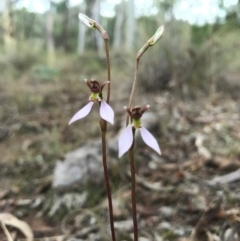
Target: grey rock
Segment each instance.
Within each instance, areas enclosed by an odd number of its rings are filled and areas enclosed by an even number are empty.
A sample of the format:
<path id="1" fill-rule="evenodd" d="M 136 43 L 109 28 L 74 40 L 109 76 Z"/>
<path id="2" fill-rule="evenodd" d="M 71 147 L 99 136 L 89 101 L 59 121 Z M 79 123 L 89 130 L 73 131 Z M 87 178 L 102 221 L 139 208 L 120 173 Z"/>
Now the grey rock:
<path id="1" fill-rule="evenodd" d="M 115 221 L 114 225 L 115 229 L 122 231 L 128 231 L 132 230 L 132 220 L 126 220 L 122 221 Z"/>
<path id="2" fill-rule="evenodd" d="M 172 229 L 172 225 L 168 222 L 161 222 L 160 224 L 159 222 L 158 228 L 162 230 L 171 230 Z"/>
<path id="3" fill-rule="evenodd" d="M 101 143 L 99 139 L 94 141 L 88 142 L 83 146 L 67 154 L 65 160 L 57 162 L 54 171 L 52 187 L 56 189 L 63 189 L 67 188 L 72 187 L 77 184 L 86 184 L 88 183 L 100 185 L 103 183 L 103 172 L 101 150 Z"/>
<path id="4" fill-rule="evenodd" d="M 174 215 L 174 210 L 170 207 L 166 206 L 162 206 L 159 210 L 159 215 L 160 213 L 161 217 L 166 218 L 172 217 L 173 213 Z"/>
<path id="5" fill-rule="evenodd" d="M 1 125 L 0 128 L 0 142 L 3 141 L 9 137 L 10 133 L 10 131 L 8 127 L 4 125 Z"/>
<path id="6" fill-rule="evenodd" d="M 146 128 L 151 131 L 152 130 L 157 129 L 159 128 L 159 124 L 160 120 L 158 115 L 157 114 L 153 112 L 148 111 L 144 113 L 141 119 L 142 125 Z"/>
<path id="7" fill-rule="evenodd" d="M 78 209 L 82 207 L 85 203 L 88 195 L 87 192 L 84 192 L 80 194 L 76 193 L 65 193 L 65 194 L 61 196 L 55 195 L 53 199 L 53 204 L 50 211 L 49 210 L 48 216 L 52 217 L 58 213 L 60 209 L 61 209 L 64 207 L 69 211 L 73 210 L 74 209 Z"/>
<path id="8" fill-rule="evenodd" d="M 125 129 L 123 128 L 117 133 L 119 134 L 115 136 L 110 139 L 109 140 L 107 143 L 108 148 L 110 152 L 110 154 L 117 155 L 118 151 L 118 140 L 120 133 Z"/>

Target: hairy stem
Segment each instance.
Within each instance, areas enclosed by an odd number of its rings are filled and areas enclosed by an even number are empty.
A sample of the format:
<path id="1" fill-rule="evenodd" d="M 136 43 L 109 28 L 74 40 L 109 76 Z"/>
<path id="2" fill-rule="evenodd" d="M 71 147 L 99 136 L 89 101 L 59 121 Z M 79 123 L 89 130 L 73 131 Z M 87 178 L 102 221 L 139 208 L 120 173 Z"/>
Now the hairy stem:
<path id="1" fill-rule="evenodd" d="M 135 172 L 134 154 L 134 148 L 132 147 L 129 151 L 129 157 L 131 169 L 131 174 L 132 188 L 132 215 L 133 219 L 134 237 L 134 241 L 138 241 L 138 229 L 137 218 L 136 201 L 136 189 Z"/>
<path id="2" fill-rule="evenodd" d="M 104 131 L 103 130 L 101 134 L 102 140 L 102 157 L 104 172 L 105 182 L 107 194 L 108 199 L 109 211 L 110 224 L 112 237 L 112 241 L 116 241 L 115 234 L 114 224 L 113 213 L 112 200 L 110 184 L 109 179 L 107 164 L 106 146 L 106 132 Z"/>

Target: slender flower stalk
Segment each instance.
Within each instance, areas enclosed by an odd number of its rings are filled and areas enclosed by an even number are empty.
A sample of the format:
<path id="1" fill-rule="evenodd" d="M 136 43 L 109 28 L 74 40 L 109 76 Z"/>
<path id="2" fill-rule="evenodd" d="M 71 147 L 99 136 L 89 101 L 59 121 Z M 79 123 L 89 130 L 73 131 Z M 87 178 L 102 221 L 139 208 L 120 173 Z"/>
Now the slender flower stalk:
<path id="1" fill-rule="evenodd" d="M 136 57 L 135 65 L 134 78 L 131 91 L 129 99 L 128 107 L 130 110 L 131 106 L 133 97 L 136 87 L 138 77 L 138 73 L 139 67 L 140 57 Z M 126 126 L 128 125 L 129 121 L 129 115 L 127 115 L 126 122 Z"/>
<path id="2" fill-rule="evenodd" d="M 112 108 L 108 105 L 110 100 L 110 93 L 111 87 L 110 89 L 111 73 L 110 65 L 109 46 L 109 39 L 108 34 L 100 24 L 93 20 L 89 18 L 85 15 L 81 13 L 79 13 L 79 20 L 88 27 L 99 31 L 101 34 L 104 40 L 105 46 L 106 60 L 107 70 L 107 97 L 106 102 L 101 101 L 101 106 L 103 103 L 104 107 L 100 107 L 100 113 L 101 119 L 99 122 L 101 131 L 102 147 L 102 157 L 104 173 L 106 189 L 107 193 L 109 209 L 109 213 L 110 225 L 111 229 L 112 241 L 116 241 L 114 225 L 113 212 L 111 191 L 109 178 L 107 164 L 106 138 L 107 126 L 107 121 L 111 123 L 110 119 L 112 118 L 112 114 L 110 108 Z M 102 96 L 102 91 L 100 95 L 100 99 Z M 107 115 L 107 118 L 103 118 L 106 117 Z"/>
<path id="3" fill-rule="evenodd" d="M 131 174 L 132 190 L 132 216 L 133 220 L 134 236 L 134 241 L 137 241 L 138 239 L 138 225 L 137 218 L 136 201 L 136 194 L 135 196 L 136 190 L 135 172 L 134 151 L 134 144 L 133 142 L 133 147 L 129 150 L 128 155 L 129 153 L 130 166 L 131 170 Z"/>
<path id="4" fill-rule="evenodd" d="M 135 60 L 135 65 L 134 78 L 132 86 L 131 93 L 129 99 L 128 107 L 130 110 L 132 102 L 134 94 L 135 91 L 138 78 L 139 64 L 140 60 L 142 56 L 147 50 L 148 48 L 152 46 L 159 40 L 160 40 L 163 35 L 164 31 L 164 27 L 163 25 L 159 27 L 155 33 L 143 46 L 138 52 L 136 57 Z M 127 115 L 126 122 L 126 126 L 128 125 L 129 121 L 129 115 Z"/>
<path id="5" fill-rule="evenodd" d="M 135 174 L 134 151 L 134 135 L 136 129 L 140 129 L 140 133 L 145 143 L 155 150 L 157 153 L 162 154 L 156 140 L 145 128 L 141 127 L 140 119 L 142 115 L 149 107 L 149 105 L 142 109 L 138 107 L 130 111 L 133 98 L 138 78 L 139 64 L 141 57 L 147 49 L 155 44 L 162 36 L 164 32 L 164 26 L 160 26 L 152 37 L 145 43 L 143 47 L 139 50 L 135 59 L 135 65 L 134 78 L 132 86 L 131 93 L 129 99 L 128 107 L 126 109 L 128 113 L 126 119 L 126 125 L 127 127 L 122 134 L 119 139 L 119 157 L 121 157 L 127 150 L 129 154 L 129 159 L 131 168 L 132 196 L 132 211 L 134 231 L 134 241 L 138 241 L 138 227 L 137 222 L 136 201 L 136 191 Z M 128 126 L 130 117 L 133 123 L 129 128 Z M 135 115 L 135 111 L 137 112 L 137 116 Z"/>
<path id="6" fill-rule="evenodd" d="M 146 144 L 154 150 L 160 155 L 161 153 L 159 146 L 156 140 L 150 132 L 145 128 L 141 125 L 141 118 L 143 114 L 147 111 L 150 106 L 146 104 L 146 106 L 142 108 L 138 106 L 137 106 L 131 110 L 127 107 L 125 107 L 125 108 L 129 115 L 131 119 L 131 124 L 126 127 L 126 128 L 121 134 L 118 141 L 119 157 L 119 158 L 128 151 L 131 170 L 132 198 L 132 212 L 134 232 L 134 241 L 138 241 L 138 226 L 137 222 L 136 199 L 136 190 L 135 173 L 134 152 L 135 134 L 136 130 L 139 130 L 143 140 Z"/>

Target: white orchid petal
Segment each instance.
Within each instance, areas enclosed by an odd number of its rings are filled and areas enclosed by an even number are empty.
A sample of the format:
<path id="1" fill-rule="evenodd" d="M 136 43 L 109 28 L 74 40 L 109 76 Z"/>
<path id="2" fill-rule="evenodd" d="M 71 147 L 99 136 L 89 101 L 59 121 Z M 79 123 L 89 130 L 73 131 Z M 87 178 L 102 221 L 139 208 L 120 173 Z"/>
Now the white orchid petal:
<path id="1" fill-rule="evenodd" d="M 132 127 L 130 124 L 121 134 L 118 141 L 119 154 L 119 158 L 125 153 L 129 150 L 132 145 L 133 141 L 133 132 Z"/>
<path id="2" fill-rule="evenodd" d="M 90 102 L 86 105 L 75 114 L 69 122 L 69 125 L 78 120 L 88 115 L 91 110 L 92 106 L 93 106 L 94 102 Z"/>
<path id="3" fill-rule="evenodd" d="M 101 118 L 105 120 L 113 125 L 114 123 L 114 112 L 112 108 L 104 101 L 102 99 L 100 106 L 100 114 Z"/>
<path id="4" fill-rule="evenodd" d="M 158 144 L 156 140 L 153 136 L 146 128 L 142 127 L 140 129 L 140 133 L 144 142 L 150 147 L 156 151 L 159 155 L 161 155 L 161 151 Z"/>

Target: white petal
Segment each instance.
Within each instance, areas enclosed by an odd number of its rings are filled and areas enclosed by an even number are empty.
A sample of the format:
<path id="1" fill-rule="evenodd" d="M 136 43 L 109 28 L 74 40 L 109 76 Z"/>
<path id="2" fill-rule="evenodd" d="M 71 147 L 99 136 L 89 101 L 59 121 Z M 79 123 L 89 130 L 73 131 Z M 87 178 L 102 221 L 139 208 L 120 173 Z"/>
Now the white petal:
<path id="1" fill-rule="evenodd" d="M 161 155 L 161 152 L 158 144 L 156 140 L 153 136 L 146 128 L 142 127 L 140 129 L 140 133 L 144 141 L 147 145 L 153 149 L 160 155 Z"/>
<path id="2" fill-rule="evenodd" d="M 114 123 L 114 112 L 112 108 L 104 101 L 102 99 L 100 106 L 100 114 L 101 118 L 107 121 L 113 125 Z"/>
<path id="3" fill-rule="evenodd" d="M 88 115 L 91 110 L 92 106 L 93 106 L 94 102 L 90 102 L 86 105 L 75 114 L 69 122 L 69 125 L 74 122 Z"/>
<path id="4" fill-rule="evenodd" d="M 132 145 L 133 141 L 133 132 L 132 127 L 130 124 L 121 134 L 118 141 L 119 154 L 119 158 L 125 153 L 129 150 Z"/>

